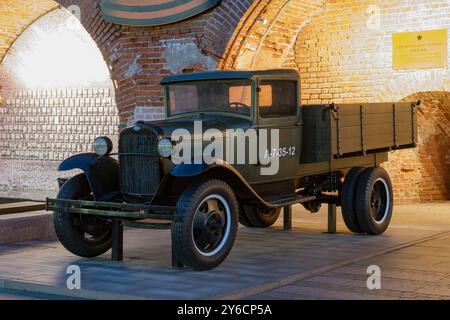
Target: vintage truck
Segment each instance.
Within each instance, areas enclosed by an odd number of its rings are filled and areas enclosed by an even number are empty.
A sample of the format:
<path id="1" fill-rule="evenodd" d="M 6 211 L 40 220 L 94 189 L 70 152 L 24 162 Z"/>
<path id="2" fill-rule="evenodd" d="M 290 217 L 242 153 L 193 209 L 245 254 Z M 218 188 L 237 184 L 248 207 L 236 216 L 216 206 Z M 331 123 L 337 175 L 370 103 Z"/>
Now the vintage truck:
<path id="1" fill-rule="evenodd" d="M 388 160 L 388 153 L 396 150 L 416 147 L 417 136 L 416 109 L 420 102 L 399 103 L 301 105 L 300 75 L 294 70 L 263 70 L 259 71 L 220 71 L 169 76 L 162 80 L 166 119 L 158 122 L 140 122 L 121 131 L 117 153 L 112 154 L 113 146 L 111 140 L 105 137 L 96 138 L 93 146 L 95 153 L 76 155 L 64 161 L 59 167 L 60 171 L 79 169 L 83 172 L 65 180 L 56 199 L 47 199 L 48 210 L 54 211 L 54 224 L 59 241 L 73 254 L 84 257 L 95 257 L 107 252 L 115 241 L 112 230 L 115 224 L 152 229 L 171 228 L 173 253 L 179 264 L 197 270 L 208 270 L 216 267 L 224 261 L 233 246 L 238 229 L 238 222 L 247 227 L 264 228 L 272 226 L 279 217 L 281 208 L 301 204 L 310 212 L 318 212 L 322 204 L 333 204 L 341 207 L 346 225 L 352 232 L 379 235 L 385 232 L 391 220 L 394 202 L 391 182 L 387 173 L 380 165 Z M 201 134 L 213 129 L 224 133 L 223 140 L 235 139 L 226 132 L 258 130 L 257 139 L 268 136 L 260 134 L 259 130 L 273 130 L 278 132 L 278 143 L 272 141 L 265 150 L 248 135 L 247 148 L 265 155 L 253 163 L 234 163 L 223 156 L 207 163 L 201 159 L 174 163 L 174 150 L 181 141 L 174 138 L 176 132 L 193 133 L 201 122 Z M 267 159 L 277 160 L 278 169 L 269 175 L 260 173 L 268 164 Z M 196 147 L 205 148 L 204 136 L 199 141 L 198 132 L 190 142 Z M 233 153 L 229 147 L 223 154 Z M 185 159 L 191 152 L 184 150 Z"/>

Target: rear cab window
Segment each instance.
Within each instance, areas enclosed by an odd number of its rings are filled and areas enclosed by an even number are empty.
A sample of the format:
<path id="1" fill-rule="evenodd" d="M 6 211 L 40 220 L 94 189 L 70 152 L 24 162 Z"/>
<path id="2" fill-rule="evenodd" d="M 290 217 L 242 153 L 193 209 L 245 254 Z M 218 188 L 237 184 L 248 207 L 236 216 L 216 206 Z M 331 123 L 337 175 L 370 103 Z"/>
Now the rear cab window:
<path id="1" fill-rule="evenodd" d="M 297 81 L 289 80 L 261 80 L 259 83 L 259 91 L 258 95 L 259 101 L 259 113 L 262 118 L 284 117 L 297 115 L 298 108 L 297 85 Z"/>

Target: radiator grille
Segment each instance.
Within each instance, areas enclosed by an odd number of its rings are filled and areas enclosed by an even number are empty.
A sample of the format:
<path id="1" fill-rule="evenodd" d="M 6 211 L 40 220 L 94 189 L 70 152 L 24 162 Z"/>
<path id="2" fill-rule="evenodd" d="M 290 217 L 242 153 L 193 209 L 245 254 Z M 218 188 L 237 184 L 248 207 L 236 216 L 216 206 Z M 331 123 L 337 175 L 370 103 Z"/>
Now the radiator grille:
<path id="1" fill-rule="evenodd" d="M 138 132 L 133 131 L 122 134 L 119 144 L 120 162 L 121 188 L 122 193 L 132 195 L 155 195 L 160 182 L 160 175 L 159 158 L 157 150 L 157 146 L 158 140 L 155 134 L 146 130 L 142 130 Z"/>

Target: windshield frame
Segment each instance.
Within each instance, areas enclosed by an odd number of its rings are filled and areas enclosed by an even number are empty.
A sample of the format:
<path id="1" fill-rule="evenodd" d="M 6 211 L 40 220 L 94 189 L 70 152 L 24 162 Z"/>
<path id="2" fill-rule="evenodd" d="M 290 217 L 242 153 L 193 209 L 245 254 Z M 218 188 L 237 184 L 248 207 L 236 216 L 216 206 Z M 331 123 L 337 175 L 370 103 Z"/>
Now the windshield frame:
<path id="1" fill-rule="evenodd" d="M 237 117 L 252 121 L 255 117 L 256 103 L 256 87 L 257 85 L 255 79 L 239 78 L 234 78 L 232 79 L 222 79 L 208 80 L 188 81 L 168 83 L 163 85 L 163 95 L 165 115 L 167 119 L 175 119 L 179 118 L 192 117 L 193 115 L 204 114 L 206 115 L 211 114 L 229 116 Z M 200 83 L 223 83 L 224 81 L 228 82 L 237 81 L 249 81 L 251 86 L 251 99 L 250 114 L 248 115 L 242 113 L 221 111 L 204 111 L 200 112 L 198 111 L 192 112 L 180 113 L 172 115 L 170 111 L 169 98 L 169 87 L 172 85 L 180 85 L 187 84 L 185 85 Z"/>

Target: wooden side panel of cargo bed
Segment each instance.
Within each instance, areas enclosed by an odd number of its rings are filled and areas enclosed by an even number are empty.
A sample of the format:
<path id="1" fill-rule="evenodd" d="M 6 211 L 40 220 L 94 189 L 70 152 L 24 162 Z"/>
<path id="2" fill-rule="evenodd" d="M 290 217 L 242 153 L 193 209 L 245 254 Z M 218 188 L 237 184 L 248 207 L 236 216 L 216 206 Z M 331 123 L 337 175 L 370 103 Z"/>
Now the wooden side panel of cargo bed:
<path id="1" fill-rule="evenodd" d="M 333 157 L 340 157 L 359 153 L 363 154 L 381 150 L 397 149 L 408 146 L 414 145 L 417 135 L 417 128 L 415 110 L 411 103 L 374 103 L 372 104 L 350 104 L 336 105 L 331 118 L 331 145 Z"/>

